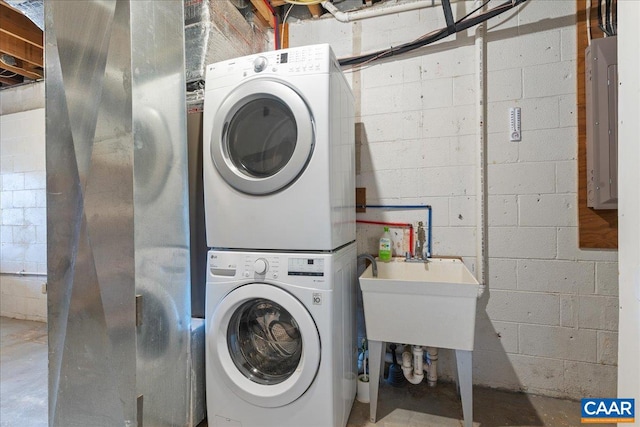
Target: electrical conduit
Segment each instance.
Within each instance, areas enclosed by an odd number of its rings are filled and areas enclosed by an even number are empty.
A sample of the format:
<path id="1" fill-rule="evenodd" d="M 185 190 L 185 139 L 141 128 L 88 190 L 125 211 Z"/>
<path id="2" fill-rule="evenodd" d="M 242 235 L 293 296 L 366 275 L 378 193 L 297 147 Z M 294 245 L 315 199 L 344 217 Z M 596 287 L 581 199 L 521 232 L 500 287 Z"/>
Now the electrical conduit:
<path id="1" fill-rule="evenodd" d="M 486 166 L 486 100 L 484 47 L 486 30 L 486 24 L 483 22 L 475 28 L 475 50 L 477 63 L 476 74 L 476 101 L 477 117 L 476 140 L 477 147 L 476 170 L 476 278 L 480 284 L 478 290 L 478 299 L 484 294 L 486 286 L 486 273 L 488 261 L 487 242 L 487 215 L 486 192 L 487 185 Z M 475 4 L 482 4 L 481 0 L 476 0 Z"/>

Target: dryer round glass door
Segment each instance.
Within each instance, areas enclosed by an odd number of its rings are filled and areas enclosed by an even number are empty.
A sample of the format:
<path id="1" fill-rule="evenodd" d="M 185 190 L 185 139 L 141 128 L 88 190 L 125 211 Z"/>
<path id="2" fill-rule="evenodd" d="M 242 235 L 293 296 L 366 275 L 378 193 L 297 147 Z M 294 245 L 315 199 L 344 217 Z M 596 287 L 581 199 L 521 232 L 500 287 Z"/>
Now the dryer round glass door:
<path id="1" fill-rule="evenodd" d="M 249 194 L 258 195 L 274 193 L 291 184 L 303 172 L 312 154 L 314 146 L 314 129 L 312 116 L 307 105 L 297 92 L 283 82 L 272 80 L 253 80 L 239 86 L 222 102 L 214 117 L 211 145 L 211 156 L 216 168 L 225 181 L 236 190 Z"/>
<path id="2" fill-rule="evenodd" d="M 265 284 L 255 283 L 240 287 L 228 294 L 218 305 L 213 316 L 210 346 L 214 355 L 207 363 L 214 363 L 228 387 L 244 400 L 261 407 L 277 407 L 286 405 L 296 400 L 309 388 L 317 373 L 320 361 L 320 340 L 315 323 L 306 308 L 293 296 L 280 288 Z"/>

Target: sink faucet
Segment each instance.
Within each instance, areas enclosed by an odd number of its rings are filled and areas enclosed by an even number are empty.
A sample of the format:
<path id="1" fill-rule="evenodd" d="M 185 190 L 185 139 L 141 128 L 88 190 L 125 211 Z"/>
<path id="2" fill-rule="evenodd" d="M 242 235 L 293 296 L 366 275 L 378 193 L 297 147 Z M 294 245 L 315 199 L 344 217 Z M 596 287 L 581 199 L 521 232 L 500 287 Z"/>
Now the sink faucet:
<path id="1" fill-rule="evenodd" d="M 359 261 L 363 259 L 367 259 L 371 262 L 372 268 L 372 273 L 373 277 L 377 277 L 378 275 L 377 264 L 375 259 L 372 255 L 368 254 L 362 254 L 357 257 L 358 262 Z"/>

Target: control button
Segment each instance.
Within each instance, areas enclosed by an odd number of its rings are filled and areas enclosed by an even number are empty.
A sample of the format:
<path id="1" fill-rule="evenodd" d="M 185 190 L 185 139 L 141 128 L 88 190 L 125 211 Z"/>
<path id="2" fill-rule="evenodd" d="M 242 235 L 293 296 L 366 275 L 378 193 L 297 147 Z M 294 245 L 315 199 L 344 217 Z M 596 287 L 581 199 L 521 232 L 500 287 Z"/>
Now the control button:
<path id="1" fill-rule="evenodd" d="M 254 270 L 256 274 L 262 275 L 266 273 L 268 269 L 268 265 L 267 260 L 263 258 L 260 258 L 255 261 L 254 266 Z"/>
<path id="2" fill-rule="evenodd" d="M 254 61 L 254 71 L 256 72 L 260 72 L 264 70 L 267 66 L 268 62 L 266 58 L 262 56 L 258 56 Z"/>
<path id="3" fill-rule="evenodd" d="M 245 271 L 244 276 L 245 277 L 247 277 L 247 279 L 250 275 L 251 274 L 247 271 Z"/>
<path id="4" fill-rule="evenodd" d="M 277 279 L 278 278 L 278 274 L 277 273 L 273 273 L 273 279 Z"/>

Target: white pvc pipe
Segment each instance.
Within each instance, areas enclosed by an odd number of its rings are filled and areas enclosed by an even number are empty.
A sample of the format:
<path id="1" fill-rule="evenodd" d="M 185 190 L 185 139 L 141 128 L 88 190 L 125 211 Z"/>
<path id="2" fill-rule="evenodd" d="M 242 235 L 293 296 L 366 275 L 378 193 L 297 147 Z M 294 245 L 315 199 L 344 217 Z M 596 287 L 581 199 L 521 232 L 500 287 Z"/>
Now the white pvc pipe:
<path id="1" fill-rule="evenodd" d="M 343 12 L 338 9 L 329 1 L 324 1 L 320 4 L 339 21 L 342 22 L 348 22 L 375 17 L 425 8 L 431 6 L 429 3 L 423 0 L 418 0 L 418 1 L 402 3 L 394 3 L 388 2 L 378 6 L 347 12 Z"/>
<path id="2" fill-rule="evenodd" d="M 404 349 L 402 356 L 402 370 L 405 377 L 411 384 L 420 384 L 423 380 L 424 376 L 423 369 L 424 369 L 423 362 L 423 350 L 421 346 L 414 345 L 412 349 L 407 345 Z"/>
<path id="3" fill-rule="evenodd" d="M 429 367 L 425 366 L 425 369 L 427 373 L 427 382 L 430 387 L 434 387 L 437 383 L 437 374 L 438 352 L 438 348 L 431 347 L 427 347 L 427 351 L 429 356 L 430 363 Z"/>
<path id="4" fill-rule="evenodd" d="M 484 47 L 486 28 L 485 23 L 480 23 L 475 30 L 475 48 L 477 64 L 476 73 L 476 102 L 477 116 L 476 139 L 477 150 L 476 167 L 476 278 L 480 284 L 478 291 L 478 299 L 484 294 L 486 286 L 486 272 L 488 261 L 488 257 L 486 241 L 487 240 L 486 197 L 485 191 L 486 185 L 486 173 L 485 169 L 486 161 L 486 113 Z M 475 0 L 474 6 L 481 4 L 480 0 Z"/>

